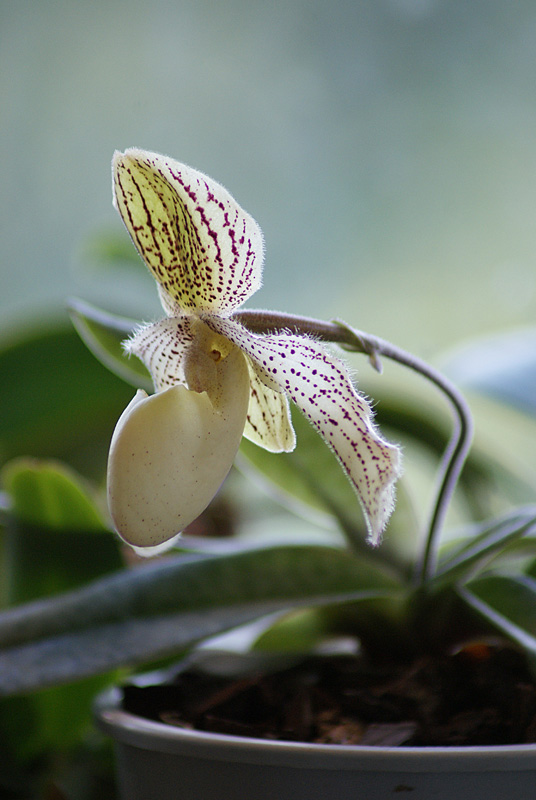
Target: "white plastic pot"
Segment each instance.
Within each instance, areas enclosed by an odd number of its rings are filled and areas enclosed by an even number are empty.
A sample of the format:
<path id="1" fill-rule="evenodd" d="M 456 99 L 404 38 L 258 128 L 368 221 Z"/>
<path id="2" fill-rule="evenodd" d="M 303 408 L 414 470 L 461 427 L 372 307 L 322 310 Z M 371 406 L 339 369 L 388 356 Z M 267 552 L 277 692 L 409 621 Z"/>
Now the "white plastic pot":
<path id="1" fill-rule="evenodd" d="M 111 690 L 99 696 L 96 707 L 97 725 L 115 740 L 121 800 L 382 800 L 389 798 L 407 798 L 411 800 L 527 800 L 534 796 L 536 784 L 536 745 L 475 747 L 401 748 L 305 744 L 245 738 L 186 730 L 138 717 L 121 709 L 119 691 Z"/>

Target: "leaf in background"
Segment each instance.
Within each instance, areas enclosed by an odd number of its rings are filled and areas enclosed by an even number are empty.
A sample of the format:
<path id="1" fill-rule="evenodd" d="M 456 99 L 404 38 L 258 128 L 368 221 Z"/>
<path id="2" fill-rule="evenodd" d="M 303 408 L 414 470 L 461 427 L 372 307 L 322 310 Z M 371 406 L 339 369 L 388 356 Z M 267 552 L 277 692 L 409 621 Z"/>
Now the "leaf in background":
<path id="1" fill-rule="evenodd" d="M 291 546 L 256 549 L 225 556 L 186 556 L 172 557 L 103 578 L 73 593 L 11 609 L 0 615 L 0 693 L 19 693 L 38 687 L 92 675 L 127 664 L 137 664 L 167 656 L 199 640 L 276 611 L 340 601 L 396 594 L 400 585 L 387 573 L 346 551 L 322 546 Z"/>
<path id="2" fill-rule="evenodd" d="M 47 758 L 56 763 L 66 752 L 85 742 L 92 729 L 94 701 L 96 694 L 120 679 L 120 672 L 115 672 L 104 676 L 98 676 L 68 685 L 48 688 L 28 695 L 0 698 L 0 746 L 3 756 L 0 768 L 0 795 L 3 799 L 4 765 L 15 772 L 16 768 L 26 776 L 31 766 L 35 766 L 35 760 L 40 758 L 42 765 Z M 37 797 L 34 793 L 19 797 Z"/>
<path id="3" fill-rule="evenodd" d="M 119 541 L 105 526 L 99 511 L 77 475 L 71 470 L 57 463 L 22 458 L 11 462 L 3 468 L 1 473 L 6 491 L 11 501 L 6 532 L 6 568 L 8 585 L 7 600 L 13 604 L 72 589 L 103 574 L 119 569 L 122 565 Z"/>
<path id="4" fill-rule="evenodd" d="M 145 265 L 132 245 L 130 237 L 122 229 L 100 231 L 88 237 L 81 247 L 81 255 L 84 261 L 88 261 L 97 266 L 101 270 L 116 270 L 126 266 L 131 273 L 133 267 L 137 267 L 140 274 L 146 275 L 147 271 Z"/>
<path id="5" fill-rule="evenodd" d="M 489 575 L 473 581 L 458 590 L 463 600 L 495 629 L 516 643 L 526 651 L 535 665 L 536 653 L 536 579 L 525 575 L 514 576 L 498 575 Z"/>
<path id="6" fill-rule="evenodd" d="M 23 334 L 15 340 L 0 342 L 0 463 L 21 455 L 58 458 L 73 465 L 84 474 L 104 474 L 108 446 L 116 421 L 132 397 L 132 388 L 113 375 L 96 360 L 72 328 L 59 325 L 54 327 Z"/>
<path id="7" fill-rule="evenodd" d="M 324 513 L 337 517 L 342 524 L 351 524 L 362 534 L 363 528 L 355 495 L 336 459 L 302 414 L 292 407 L 292 421 L 297 435 L 297 447 L 292 453 L 271 454 L 243 439 L 239 452 L 245 458 L 237 463 L 244 468 L 246 461 L 258 472 L 275 485 L 279 492 Z M 391 388 L 384 392 L 374 384 L 374 397 L 379 401 L 376 411 L 376 422 L 383 431 L 388 431 L 388 438 L 396 442 L 402 436 L 405 441 L 412 440 L 429 450 L 440 459 L 448 443 L 449 432 L 447 415 L 439 416 L 432 406 Z M 495 482 L 486 461 L 476 455 L 468 460 L 462 478 L 462 483 L 467 491 L 473 492 L 475 484 Z M 409 512 L 406 508 L 405 528 L 410 530 L 413 537 L 417 524 L 414 516 L 407 525 Z"/>
<path id="8" fill-rule="evenodd" d="M 522 330 L 492 336 L 464 346 L 446 358 L 443 367 L 452 379 L 460 385 L 489 395 L 532 414 L 536 414 L 536 328 L 527 328 Z"/>
<path id="9" fill-rule="evenodd" d="M 292 408 L 292 419 L 297 437 L 297 447 L 292 453 L 278 454 L 268 453 L 243 439 L 236 464 L 245 472 L 251 468 L 274 485 L 281 499 L 295 501 L 337 519 L 342 529 L 350 532 L 353 543 L 365 536 L 360 511 L 354 493 L 332 453 L 303 416 Z M 375 383 L 374 394 L 379 400 L 375 421 L 393 442 L 401 439 L 409 446 L 413 443 L 430 451 L 439 461 L 448 442 L 448 419 L 446 414 L 438 417 L 432 406 L 408 396 L 396 389 L 382 390 Z M 410 564 L 418 547 L 419 534 L 428 509 L 419 508 L 420 521 L 416 515 L 410 492 L 413 487 L 411 481 L 405 482 L 404 475 L 398 486 L 396 507 L 382 546 L 382 553 L 400 564 Z M 478 520 L 496 510 L 489 507 L 489 499 L 497 500 L 497 478 L 494 462 L 475 452 L 468 460 L 460 481 L 461 495 L 467 503 L 472 516 Z M 406 462 L 412 457 L 410 452 L 406 457 Z"/>
<path id="10" fill-rule="evenodd" d="M 8 492 L 11 502 L 10 512 L 19 522 L 59 530 L 67 530 L 102 531 L 107 529 L 98 510 L 73 470 L 58 462 L 24 458 L 20 458 L 7 463 L 0 473 L 4 488 Z"/>
<path id="11" fill-rule="evenodd" d="M 108 572 L 119 570 L 122 564 L 118 539 L 106 529 L 100 514 L 84 484 L 72 470 L 58 463 L 21 458 L 8 463 L 2 470 L 3 484 L 10 501 L 5 538 L 4 568 L 7 579 L 7 599 L 12 603 L 19 603 L 73 589 Z M 71 686 L 56 687 L 24 697 L 4 700 L 0 707 L 0 748 L 9 747 L 10 763 L 24 765 L 27 761 L 51 751 L 55 753 L 78 743 L 90 727 L 92 698 L 112 677 L 108 675 L 79 682 Z"/>
<path id="12" fill-rule="evenodd" d="M 285 614 L 277 619 L 258 636 L 253 645 L 253 650 L 280 653 L 308 653 L 325 639 L 326 633 L 326 627 L 316 608 L 305 608 Z"/>
<path id="13" fill-rule="evenodd" d="M 351 651 L 355 652 L 357 645 L 372 663 L 381 663 L 398 659 L 407 660 L 416 642 L 412 636 L 408 637 L 404 612 L 409 595 L 405 593 L 396 594 L 383 592 L 371 597 L 363 596 L 355 600 L 321 604 L 311 608 L 294 610 L 269 622 L 254 644 L 254 650 L 274 652 L 309 653 L 315 649 L 326 652 L 341 643 L 345 649 L 350 645 Z"/>
<path id="14" fill-rule="evenodd" d="M 352 543 L 353 548 L 361 551 L 366 555 L 371 549 L 366 542 L 367 532 L 358 500 L 336 457 L 304 416 L 291 404 L 292 423 L 296 433 L 297 445 L 291 453 L 271 453 L 243 438 L 235 464 L 246 474 L 256 474 L 273 485 L 279 500 L 296 512 L 307 514 L 307 507 L 327 519 L 333 517 Z M 416 542 L 417 524 L 402 479 L 398 484 L 396 505 L 381 547 L 383 559 L 401 567 L 410 562 Z"/>
<path id="15" fill-rule="evenodd" d="M 534 486 L 526 474 L 519 470 L 517 461 L 512 465 L 504 458 L 504 449 L 489 446 L 484 433 L 485 449 L 480 442 L 473 446 L 466 461 L 458 482 L 457 497 L 464 502 L 464 516 L 476 521 L 497 515 L 501 509 L 526 502 L 527 497 L 532 495 Z M 450 425 L 447 415 L 439 414 L 437 405 L 399 390 L 386 388 L 376 381 L 372 394 L 378 402 L 377 421 L 381 428 L 389 430 L 391 438 L 401 438 L 407 447 L 406 464 L 414 455 L 409 449 L 413 444 L 426 449 L 439 460 L 447 447 L 450 431 Z"/>
<path id="16" fill-rule="evenodd" d="M 353 490 L 333 453 L 302 414 L 291 405 L 292 421 L 297 440 L 297 447 L 290 453 L 270 453 L 243 438 L 235 464 L 244 474 L 253 477 L 258 476 L 264 484 L 272 484 L 278 500 L 295 512 L 307 516 L 311 511 L 327 526 L 334 524 L 329 520 L 334 520 L 352 543 L 353 550 L 362 552 L 364 557 L 370 552 L 370 546 L 366 541 L 366 529 L 358 500 Z M 380 549 L 383 560 L 402 570 L 411 563 L 417 544 L 418 525 L 402 478 L 398 483 L 396 505 Z"/>
<path id="17" fill-rule="evenodd" d="M 108 313 L 78 299 L 71 299 L 69 309 L 72 321 L 80 336 L 94 356 L 105 366 L 119 377 L 137 388 L 142 388 L 149 392 L 153 390 L 152 380 L 144 364 L 137 358 L 132 358 L 125 354 L 122 343 L 133 331 L 139 323 L 133 320 Z"/>
<path id="18" fill-rule="evenodd" d="M 297 443 L 296 449 L 289 453 L 272 453 L 243 438 L 240 448 L 240 453 L 255 469 L 276 486 L 278 490 L 321 512 L 349 517 L 351 515 L 359 519 L 359 509 L 357 497 L 339 464 L 335 456 L 305 417 L 296 408 L 291 406 L 292 422 L 296 433 Z"/>
<path id="19" fill-rule="evenodd" d="M 527 507 L 514 510 L 498 520 L 472 526 L 464 531 L 463 539 L 459 544 L 455 544 L 449 547 L 447 552 L 440 560 L 435 581 L 436 584 L 453 583 L 476 570 L 479 566 L 498 556 L 503 552 L 510 552 L 509 545 L 526 535 L 534 534 L 536 527 L 536 507 Z"/>

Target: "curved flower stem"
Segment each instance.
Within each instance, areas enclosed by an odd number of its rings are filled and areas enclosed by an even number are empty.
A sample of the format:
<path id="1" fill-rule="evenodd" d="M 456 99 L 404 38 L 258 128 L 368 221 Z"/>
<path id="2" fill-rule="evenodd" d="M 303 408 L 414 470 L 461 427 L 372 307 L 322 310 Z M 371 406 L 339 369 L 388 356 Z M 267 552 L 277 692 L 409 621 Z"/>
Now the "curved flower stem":
<path id="1" fill-rule="evenodd" d="M 342 322 L 325 322 L 311 318 L 269 311 L 248 310 L 235 313 L 233 317 L 252 332 L 263 333 L 285 331 L 307 334 L 319 339 L 340 344 L 346 349 L 368 355 L 372 366 L 381 372 L 380 356 L 384 356 L 420 374 L 432 382 L 449 400 L 454 416 L 454 430 L 445 452 L 440 470 L 438 487 L 434 499 L 422 551 L 416 565 L 415 580 L 420 585 L 426 584 L 435 573 L 439 538 L 451 498 L 470 447 L 473 429 L 471 413 L 465 400 L 457 388 L 441 373 L 417 357 L 382 339 L 354 329 Z"/>

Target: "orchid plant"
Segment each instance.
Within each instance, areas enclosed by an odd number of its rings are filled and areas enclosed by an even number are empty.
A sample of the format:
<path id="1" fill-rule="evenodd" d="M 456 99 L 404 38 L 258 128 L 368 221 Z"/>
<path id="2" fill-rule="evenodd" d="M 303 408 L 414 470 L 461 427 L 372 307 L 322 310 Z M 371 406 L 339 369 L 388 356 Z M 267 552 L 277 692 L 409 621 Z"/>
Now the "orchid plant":
<path id="1" fill-rule="evenodd" d="M 536 654 L 536 507 L 514 508 L 489 521 L 474 518 L 442 547 L 446 514 L 457 485 L 470 485 L 464 471 L 472 436 L 471 413 L 457 388 L 434 368 L 392 344 L 346 325 L 282 313 L 241 308 L 262 284 L 263 238 L 259 227 L 222 186 L 196 170 L 153 152 L 131 149 L 113 156 L 114 203 L 136 248 L 154 278 L 166 317 L 146 325 L 73 301 L 70 314 L 79 333 L 98 359 L 138 390 L 116 423 L 109 451 L 107 474 L 108 505 L 114 533 L 143 556 L 171 550 L 165 558 L 107 575 L 68 593 L 0 613 L 0 692 L 12 693 L 169 657 L 213 635 L 270 614 L 309 609 L 316 613 L 318 637 L 343 630 L 360 639 L 365 649 L 409 653 L 437 646 L 446 647 L 468 635 L 486 635 L 492 630 L 517 643 L 532 657 Z M 339 472 L 352 488 L 362 509 L 341 512 L 326 498 L 346 538 L 344 546 L 313 543 L 203 542 L 182 532 L 207 508 L 223 483 L 244 440 L 283 461 L 298 452 L 312 429 L 319 448 L 323 439 L 336 459 L 328 465 L 329 476 Z M 346 363 L 329 348 L 333 345 L 351 353 L 363 353 L 380 373 L 383 358 L 393 360 L 430 381 L 448 399 L 455 426 L 441 461 L 437 485 L 424 531 L 410 530 L 417 543 L 410 561 L 396 549 L 395 533 L 387 527 L 394 505 L 395 484 L 401 478 L 401 448 L 387 440 L 375 424 L 370 402 L 356 388 Z M 293 460 L 284 463 L 299 476 L 303 468 Z M 16 498 L 17 470 L 8 479 Z M 302 412 L 290 418 L 292 405 Z M 417 438 L 423 423 L 416 421 Z"/>

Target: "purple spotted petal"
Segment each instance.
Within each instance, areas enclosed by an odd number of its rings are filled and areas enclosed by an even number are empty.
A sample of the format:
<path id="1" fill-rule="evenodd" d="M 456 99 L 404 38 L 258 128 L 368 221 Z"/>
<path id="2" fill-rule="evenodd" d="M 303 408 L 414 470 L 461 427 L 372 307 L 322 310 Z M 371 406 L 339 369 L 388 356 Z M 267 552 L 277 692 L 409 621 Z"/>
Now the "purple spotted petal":
<path id="1" fill-rule="evenodd" d="M 244 435 L 249 440 L 271 452 L 291 452 L 295 447 L 296 439 L 290 416 L 287 396 L 279 390 L 275 390 L 266 385 L 258 375 L 258 369 L 255 363 L 248 359 L 249 364 L 250 386 L 250 397 Z"/>
<path id="2" fill-rule="evenodd" d="M 184 362 L 186 351 L 193 339 L 191 328 L 191 322 L 187 317 L 181 318 L 166 318 L 156 323 L 142 326 L 135 333 L 125 344 L 126 351 L 140 358 L 151 374 L 156 390 L 160 391 L 176 384 L 186 384 L 184 372 Z"/>
<path id="3" fill-rule="evenodd" d="M 387 442 L 373 424 L 371 408 L 365 398 L 356 392 L 344 363 L 332 355 L 316 341 L 294 335 L 254 335 L 234 320 L 214 320 L 208 323 L 236 344 L 265 372 L 267 383 L 276 381 L 306 416 L 335 453 L 356 491 L 364 512 L 371 542 L 377 545 L 394 506 L 394 484 L 400 473 L 400 451 L 398 447 Z"/>
<path id="4" fill-rule="evenodd" d="M 158 282 L 162 302 L 167 315 L 200 311 L 229 315 L 241 305 L 260 287 L 262 278 L 263 240 L 260 228 L 221 185 L 199 172 L 170 158 L 137 149 L 128 149 L 124 154 L 117 152 L 113 159 L 114 202 L 140 254 Z"/>

